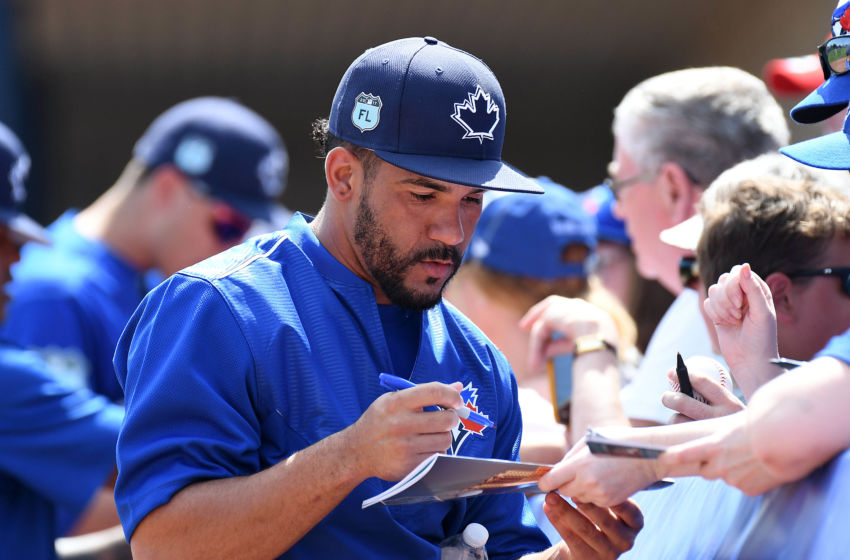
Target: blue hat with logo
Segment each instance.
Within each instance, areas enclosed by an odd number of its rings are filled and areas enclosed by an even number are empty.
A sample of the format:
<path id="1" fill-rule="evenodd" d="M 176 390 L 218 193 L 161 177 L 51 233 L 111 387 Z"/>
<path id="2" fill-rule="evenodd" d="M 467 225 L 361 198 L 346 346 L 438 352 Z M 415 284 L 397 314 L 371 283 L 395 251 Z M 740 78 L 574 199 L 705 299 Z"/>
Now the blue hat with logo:
<path id="1" fill-rule="evenodd" d="M 783 154 L 801 163 L 818 168 L 838 170 L 850 169 L 850 117 L 845 117 L 842 131 L 821 136 L 784 147 L 779 150 Z"/>
<path id="2" fill-rule="evenodd" d="M 167 110 L 152 123 L 135 145 L 132 155 L 150 168 L 168 164 L 174 166 L 193 181 L 197 187 L 207 195 L 225 201 L 249 217 L 270 220 L 278 206 L 276 200 L 283 191 L 288 167 L 288 156 L 282 140 L 273 126 L 255 112 L 231 99 L 215 97 L 201 97 L 182 102 Z"/>
<path id="3" fill-rule="evenodd" d="M 541 193 L 542 189 L 524 174 L 501 161 L 506 118 L 506 109 L 502 90 L 493 72 L 478 58 L 430 37 L 396 40 L 368 50 L 353 62 L 344 75 L 335 94 L 329 120 L 329 131 L 334 135 L 355 145 L 373 150 L 380 159 L 403 169 L 434 179 L 462 185 L 512 192 Z"/>
<path id="4" fill-rule="evenodd" d="M 26 198 L 25 181 L 28 175 L 30 167 L 30 159 L 19 139 L 8 127 L 0 123 L 0 180 L 0 222 L 6 226 L 19 243 L 34 241 L 46 244 L 50 243 L 48 234 L 45 229 L 21 211 L 21 206 Z"/>
<path id="5" fill-rule="evenodd" d="M 820 86 L 792 108 L 790 114 L 792 119 L 798 123 L 809 124 L 822 121 L 838 113 L 845 108 L 850 100 L 850 72 L 839 75 L 830 75 Z M 834 10 L 831 17 L 831 32 L 833 38 L 850 33 L 850 2 L 845 2 Z"/>
<path id="6" fill-rule="evenodd" d="M 474 232 L 465 256 L 467 261 L 478 261 L 487 267 L 506 274 L 548 280 L 569 277 L 586 277 L 595 261 L 596 230 L 593 218 L 583 210 L 581 196 L 543 176 L 536 180 L 545 190 L 544 195 L 510 194 L 496 198 L 486 205 Z M 564 250 L 572 244 L 581 244 L 589 249 L 585 260 L 568 262 L 564 260 Z"/>
<path id="7" fill-rule="evenodd" d="M 584 210 L 594 218 L 597 231 L 597 239 L 617 243 L 628 246 L 630 245 L 630 239 L 627 234 L 624 221 L 613 214 L 613 208 L 616 201 L 613 192 L 608 186 L 601 184 L 583 193 L 582 202 Z"/>

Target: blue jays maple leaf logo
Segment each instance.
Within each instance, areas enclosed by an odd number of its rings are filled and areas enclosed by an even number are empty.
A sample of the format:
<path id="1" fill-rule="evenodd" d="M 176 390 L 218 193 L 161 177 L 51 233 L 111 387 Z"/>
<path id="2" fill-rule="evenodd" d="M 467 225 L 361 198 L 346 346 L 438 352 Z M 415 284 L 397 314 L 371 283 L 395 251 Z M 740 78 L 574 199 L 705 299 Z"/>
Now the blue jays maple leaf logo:
<path id="1" fill-rule="evenodd" d="M 493 140 L 493 132 L 500 120 L 500 108 L 490 95 L 483 90 L 478 84 L 474 93 L 468 93 L 466 99 L 461 103 L 454 103 L 454 112 L 450 117 L 464 129 L 463 139 L 474 138 L 483 144 L 484 139 Z"/>
<path id="2" fill-rule="evenodd" d="M 452 442 L 448 452 L 453 455 L 458 455 L 462 444 L 472 434 L 484 437 L 484 431 L 488 428 L 478 424 L 471 420 L 461 418 L 457 426 L 452 429 Z M 480 410 L 477 403 L 478 397 L 478 389 L 468 382 L 460 394 L 465 406 L 471 410 L 481 413 L 484 416 L 490 418 L 487 414 Z"/>

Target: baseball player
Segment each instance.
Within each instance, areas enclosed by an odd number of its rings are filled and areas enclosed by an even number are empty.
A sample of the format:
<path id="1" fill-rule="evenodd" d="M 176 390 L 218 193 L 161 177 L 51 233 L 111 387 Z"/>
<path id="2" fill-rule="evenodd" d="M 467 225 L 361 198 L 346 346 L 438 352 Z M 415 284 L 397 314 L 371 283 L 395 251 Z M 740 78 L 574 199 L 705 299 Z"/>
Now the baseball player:
<path id="1" fill-rule="evenodd" d="M 57 379 L 38 355 L 0 338 L 0 554 L 3 558 L 40 560 L 57 558 L 53 541 L 67 532 L 71 525 L 81 522 L 85 512 L 98 515 L 111 512 L 112 524 L 118 524 L 111 496 L 97 493 L 113 476 L 115 465 L 114 450 L 123 413 L 122 408 L 86 390 L 78 390 Z M 24 182 L 29 170 L 29 158 L 19 140 L 10 129 L 0 123 L 0 280 L 4 285 L 10 278 L 10 268 L 19 258 L 21 245 L 26 242 L 48 244 L 48 232 L 18 209 L 25 196 Z M 6 304 L 5 294 L 0 309 L 0 317 Z"/>
<path id="2" fill-rule="evenodd" d="M 515 558 L 542 550 L 550 544 L 534 523 L 523 494 L 490 495 L 436 503 L 362 509 L 362 501 L 384 490 L 434 452 L 516 460 L 521 428 L 515 382 L 505 357 L 465 318 L 442 300 L 442 289 L 457 268 L 479 216 L 485 189 L 539 193 L 541 187 L 500 160 L 506 117 L 502 91 L 493 73 L 479 59 L 430 37 L 397 40 L 366 51 L 347 69 L 334 98 L 329 119 L 314 125 L 325 156 L 326 200 L 315 218 L 297 214 L 281 232 L 260 236 L 173 276 L 149 294 L 132 317 L 118 345 L 114 364 L 126 394 L 127 418 L 119 438 L 116 502 L 135 555 L 217 558 L 439 558 L 439 543 L 474 521 L 489 529 L 489 558 Z M 418 386 L 390 393 L 379 384 L 380 372 L 390 372 Z M 471 407 L 497 424 L 490 428 L 458 419 L 458 408 Z M 546 558 L 568 553 L 562 542 Z"/>
<path id="3" fill-rule="evenodd" d="M 237 102 L 225 98 L 205 97 L 181 102 L 158 117 L 134 146 L 133 157 L 115 184 L 86 209 L 66 211 L 50 228 L 53 246 L 26 246 L 9 291 L 14 295 L 2 333 L 22 345 L 38 350 L 50 362 L 60 367 L 72 381 L 118 402 L 124 400 L 111 363 L 122 329 L 148 289 L 146 273 L 151 270 L 167 275 L 239 243 L 255 218 L 269 219 L 275 207 L 274 200 L 283 189 L 287 155 L 278 133 L 263 118 Z"/>

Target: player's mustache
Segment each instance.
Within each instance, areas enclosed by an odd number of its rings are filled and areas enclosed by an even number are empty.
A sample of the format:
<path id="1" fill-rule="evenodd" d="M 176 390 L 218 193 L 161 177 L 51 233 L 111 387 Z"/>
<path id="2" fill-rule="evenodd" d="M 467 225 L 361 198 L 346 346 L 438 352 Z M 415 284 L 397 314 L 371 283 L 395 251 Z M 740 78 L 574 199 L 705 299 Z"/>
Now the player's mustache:
<path id="1" fill-rule="evenodd" d="M 462 258 L 462 253 L 455 247 L 444 245 L 436 246 L 417 252 L 410 261 L 413 262 L 417 262 L 425 260 L 450 260 L 456 268 L 460 265 Z"/>

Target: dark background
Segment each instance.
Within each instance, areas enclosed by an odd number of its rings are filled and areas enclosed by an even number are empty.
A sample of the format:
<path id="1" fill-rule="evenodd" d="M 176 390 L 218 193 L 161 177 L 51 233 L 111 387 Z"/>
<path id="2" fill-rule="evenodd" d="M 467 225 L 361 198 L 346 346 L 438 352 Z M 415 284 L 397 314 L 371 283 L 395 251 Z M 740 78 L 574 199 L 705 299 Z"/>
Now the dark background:
<path id="1" fill-rule="evenodd" d="M 427 2 L 376 1 L 182 0 L 0 0 L 0 48 L 13 55 L 0 57 L 12 79 L 11 97 L 0 97 L 0 117 L 21 135 L 33 156 L 28 212 L 45 224 L 70 206 L 85 206 L 112 183 L 128 160 L 132 145 L 155 116 L 177 101 L 200 95 L 234 96 L 266 117 L 280 130 L 292 158 L 288 186 L 281 201 L 291 208 L 315 212 L 323 201 L 325 186 L 309 137 L 311 119 L 327 114 L 337 83 L 350 62 L 366 48 L 400 37 L 431 35 L 483 58 L 497 74 L 507 98 L 508 115 L 504 158 L 532 175 L 546 175 L 578 191 L 599 183 L 612 150 L 610 125 L 613 107 L 630 87 L 650 75 L 690 66 L 734 65 L 759 75 L 767 59 L 811 53 L 827 34 L 834 0 L 665 0 L 498 2 L 443 0 Z M 793 126 L 795 140 L 817 134 L 817 127 Z"/>

